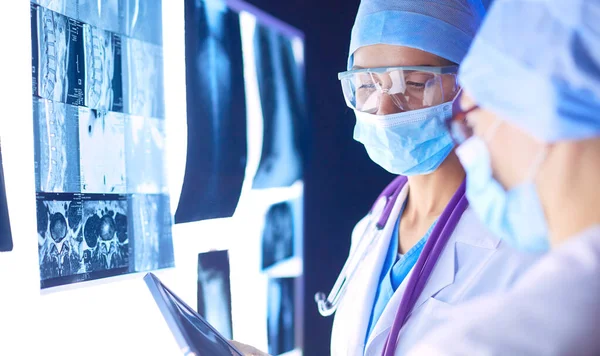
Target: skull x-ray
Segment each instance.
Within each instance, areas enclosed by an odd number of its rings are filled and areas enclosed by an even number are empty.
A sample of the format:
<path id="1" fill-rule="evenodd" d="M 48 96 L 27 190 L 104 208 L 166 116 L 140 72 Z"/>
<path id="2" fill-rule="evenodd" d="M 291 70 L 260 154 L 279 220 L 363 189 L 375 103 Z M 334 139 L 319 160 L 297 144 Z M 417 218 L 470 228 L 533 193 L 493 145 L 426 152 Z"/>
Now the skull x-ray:
<path id="1" fill-rule="evenodd" d="M 12 236 L 9 216 L 4 178 L 1 149 L 1 143 L 0 146 L 0 252 L 12 251 L 13 245 Z"/>
<path id="2" fill-rule="evenodd" d="M 296 181 L 302 178 L 302 159 L 304 127 L 306 123 L 306 115 L 302 69 L 295 56 L 293 45 L 293 38 L 287 37 L 274 29 L 268 28 L 258 24 L 254 36 L 254 44 L 259 91 L 263 117 L 264 128 L 262 153 L 259 167 L 253 182 L 253 188 L 259 189 L 290 186 Z"/>
<path id="3" fill-rule="evenodd" d="M 172 224 L 170 210 L 169 199 L 169 195 L 134 194 L 130 196 L 129 205 L 130 229 L 133 233 L 133 237 L 130 241 L 132 254 L 130 267 L 132 272 L 150 271 L 162 268 L 174 267 L 174 254 L 171 229 Z"/>
<path id="4" fill-rule="evenodd" d="M 37 193 L 37 212 L 38 244 L 41 284 L 42 288 L 78 281 L 126 273 L 129 263 L 129 249 L 127 231 L 127 201 L 124 195 L 91 195 L 56 193 Z"/>
<path id="5" fill-rule="evenodd" d="M 68 104 L 41 99 L 33 98 L 34 133 L 35 137 L 34 144 L 35 152 L 36 190 L 46 192 L 80 192 L 80 150 L 78 137 L 79 133 L 79 108 Z"/>
<path id="6" fill-rule="evenodd" d="M 125 146 L 125 115 L 118 113 L 93 110 L 83 107 L 79 107 L 79 134 L 81 181 L 81 193 L 126 193 Z"/>
<path id="7" fill-rule="evenodd" d="M 243 63 L 239 15 L 227 8 L 225 2 L 217 1 L 185 0 L 185 9 L 187 106 L 188 140 L 186 169 L 180 201 L 175 216 L 175 222 L 179 223 L 232 216 L 237 206 L 245 174 L 247 155 L 246 120 L 246 104 Z"/>
<path id="8" fill-rule="evenodd" d="M 32 48 L 34 48 L 32 61 L 33 89 L 33 94 L 49 100 L 75 105 L 83 105 L 85 100 L 85 89 L 84 48 L 83 23 L 43 7 L 31 4 L 31 18 L 32 36 Z"/>
<path id="9" fill-rule="evenodd" d="M 293 256 L 294 252 L 295 228 L 293 226 L 301 221 L 295 221 L 294 212 L 289 202 L 283 202 L 272 205 L 268 210 L 265 219 L 262 237 L 262 268 L 267 269 L 275 264 Z"/>
<path id="10" fill-rule="evenodd" d="M 204 317 L 214 328 L 226 338 L 232 339 L 232 323 L 229 256 L 227 251 L 211 251 L 198 255 L 198 279 L 197 302 L 198 313 Z"/>
<path id="11" fill-rule="evenodd" d="M 295 278 L 279 278 L 277 279 L 270 279 L 268 284 L 267 307 L 268 352 L 272 355 L 278 355 L 292 350 L 296 347 L 295 338 Z"/>

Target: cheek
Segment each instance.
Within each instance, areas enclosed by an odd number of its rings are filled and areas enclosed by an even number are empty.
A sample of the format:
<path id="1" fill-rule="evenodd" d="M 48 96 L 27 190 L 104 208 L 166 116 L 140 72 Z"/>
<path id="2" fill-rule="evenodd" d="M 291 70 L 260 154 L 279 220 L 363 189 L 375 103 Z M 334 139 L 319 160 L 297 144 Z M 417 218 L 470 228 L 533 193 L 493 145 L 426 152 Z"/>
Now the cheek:
<path id="1" fill-rule="evenodd" d="M 529 142 L 520 135 L 508 130 L 499 130 L 489 146 L 492 163 L 492 168 L 495 179 L 507 190 L 525 182 L 533 160 Z"/>

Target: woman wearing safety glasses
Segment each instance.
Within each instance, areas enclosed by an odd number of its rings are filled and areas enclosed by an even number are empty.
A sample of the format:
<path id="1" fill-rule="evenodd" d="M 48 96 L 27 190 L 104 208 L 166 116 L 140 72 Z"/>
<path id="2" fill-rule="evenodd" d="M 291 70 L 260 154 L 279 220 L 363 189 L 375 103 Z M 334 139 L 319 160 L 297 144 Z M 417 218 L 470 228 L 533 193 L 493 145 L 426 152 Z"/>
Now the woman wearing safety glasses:
<path id="1" fill-rule="evenodd" d="M 348 71 L 338 74 L 347 104 L 356 114 L 355 139 L 363 144 L 372 160 L 390 172 L 399 175 L 383 192 L 367 216 L 357 224 L 353 232 L 350 255 L 331 293 L 316 295 L 321 314 L 330 315 L 336 312 L 331 343 L 332 355 L 402 355 L 442 319 L 452 306 L 484 294 L 503 291 L 513 284 L 539 255 L 519 252 L 493 235 L 482 225 L 465 197 L 465 173 L 454 151 L 454 144 L 444 122 L 452 116 L 454 102 L 460 90 L 457 80 L 458 65 L 466 53 L 485 13 L 485 7 L 481 0 L 362 0 L 352 32 Z"/>
<path id="2" fill-rule="evenodd" d="M 600 0 L 568 2 L 561 0 L 502 0 L 495 3 L 461 69 L 459 78 L 466 92 L 460 100 L 463 112 L 450 121 L 453 135 L 461 144 L 456 151 L 467 172 L 467 196 L 473 209 L 490 230 L 520 250 L 551 250 L 537 262 L 506 292 L 468 303 L 453 311 L 447 323 L 425 337 L 410 355 L 600 355 L 600 160 Z"/>

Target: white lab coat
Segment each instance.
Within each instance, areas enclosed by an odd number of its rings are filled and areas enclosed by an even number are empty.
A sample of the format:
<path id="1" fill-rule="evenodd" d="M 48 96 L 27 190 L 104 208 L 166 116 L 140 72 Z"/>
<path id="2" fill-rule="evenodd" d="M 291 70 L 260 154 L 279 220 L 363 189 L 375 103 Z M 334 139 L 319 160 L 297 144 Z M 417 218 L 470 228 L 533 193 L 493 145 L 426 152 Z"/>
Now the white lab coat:
<path id="1" fill-rule="evenodd" d="M 430 330 L 445 318 L 447 313 L 452 306 L 483 294 L 504 291 L 540 256 L 518 252 L 489 233 L 471 210 L 467 209 L 462 216 L 439 259 L 424 289 L 400 334 L 396 355 L 403 355 Z M 345 295 L 337 309 L 332 332 L 331 355 L 348 356 L 381 355 L 385 341 L 390 330 L 408 281 L 413 271 L 407 276 L 392 297 L 375 326 L 365 347 L 365 338 L 382 267 L 387 253 L 391 236 L 402 205 L 408 194 L 408 183 L 400 194 L 387 223 L 373 247 L 366 254 L 359 267 L 349 283 Z M 365 231 L 373 220 L 377 220 L 385 202 L 382 198 L 370 214 L 361 220 L 354 229 L 352 236 L 352 250 L 361 238 L 373 239 L 373 232 Z"/>
<path id="2" fill-rule="evenodd" d="M 499 295 L 486 297 L 463 305 L 453 311 L 447 321 L 420 342 L 409 354 L 414 356 L 429 355 L 550 355 L 560 355 L 595 356 L 600 355 L 600 226 L 596 226 L 568 241 L 547 255 L 527 271 L 511 290 Z"/>

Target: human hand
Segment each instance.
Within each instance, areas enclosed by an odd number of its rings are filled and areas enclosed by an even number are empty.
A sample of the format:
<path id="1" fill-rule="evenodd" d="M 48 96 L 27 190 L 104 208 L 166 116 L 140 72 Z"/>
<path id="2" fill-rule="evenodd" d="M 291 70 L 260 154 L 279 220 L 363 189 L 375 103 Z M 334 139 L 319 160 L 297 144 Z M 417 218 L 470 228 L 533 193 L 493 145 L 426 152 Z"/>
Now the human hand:
<path id="1" fill-rule="evenodd" d="M 271 356 L 251 346 L 247 345 L 234 341 L 230 341 L 232 345 L 240 351 L 241 351 L 244 356 Z"/>

